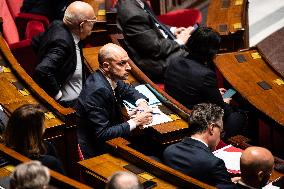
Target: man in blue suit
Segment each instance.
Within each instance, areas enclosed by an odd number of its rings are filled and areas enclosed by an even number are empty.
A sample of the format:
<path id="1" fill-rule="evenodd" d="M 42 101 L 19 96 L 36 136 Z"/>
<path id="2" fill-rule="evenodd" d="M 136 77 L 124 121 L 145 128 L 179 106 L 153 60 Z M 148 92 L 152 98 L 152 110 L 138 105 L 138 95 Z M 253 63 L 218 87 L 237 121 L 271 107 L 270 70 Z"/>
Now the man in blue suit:
<path id="1" fill-rule="evenodd" d="M 122 81 L 128 78 L 128 73 L 131 68 L 128 63 L 129 58 L 124 49 L 114 44 L 110 43 L 102 47 L 99 52 L 98 58 L 100 69 L 88 77 L 84 87 L 79 97 L 76 109 L 78 120 L 78 136 L 81 149 L 85 158 L 88 158 L 102 153 L 106 151 L 104 145 L 105 141 L 118 137 L 126 137 L 130 136 L 132 130 L 139 126 L 147 124 L 152 121 L 152 117 L 151 110 L 148 106 L 145 96 L 140 93 L 133 87 Z M 124 121 L 120 110 L 123 100 L 126 100 L 131 103 L 137 105 L 136 111 L 131 112 L 136 116 L 127 121 Z"/>
<path id="2" fill-rule="evenodd" d="M 231 185 L 232 183 L 228 172 L 225 166 L 224 161 L 215 156 L 212 152 L 216 147 L 220 140 L 220 136 L 223 130 L 223 123 L 222 119 L 224 112 L 221 108 L 213 104 L 209 104 L 203 103 L 195 106 L 194 107 L 189 119 L 189 128 L 191 132 L 191 136 L 185 138 L 181 141 L 166 148 L 163 154 L 164 160 L 167 165 L 190 176 L 199 180 L 215 186 L 221 184 Z"/>

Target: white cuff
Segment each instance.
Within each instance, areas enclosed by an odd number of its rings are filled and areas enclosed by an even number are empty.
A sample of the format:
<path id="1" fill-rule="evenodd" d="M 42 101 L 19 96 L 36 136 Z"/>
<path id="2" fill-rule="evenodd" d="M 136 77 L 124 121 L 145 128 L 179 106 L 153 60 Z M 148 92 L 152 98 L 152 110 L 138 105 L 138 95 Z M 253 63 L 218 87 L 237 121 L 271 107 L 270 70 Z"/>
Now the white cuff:
<path id="1" fill-rule="evenodd" d="M 148 105 L 148 102 L 144 99 L 141 98 L 139 99 L 135 102 L 136 107 L 137 106 L 143 101 L 147 103 Z"/>
<path id="2" fill-rule="evenodd" d="M 177 28 L 178 27 L 171 27 L 170 29 L 171 33 L 173 33 L 175 36 L 175 32 Z"/>
<path id="3" fill-rule="evenodd" d="M 180 45 L 184 45 L 185 43 L 178 39 L 175 39 L 176 42 Z"/>
<path id="4" fill-rule="evenodd" d="M 57 100 L 58 100 L 62 97 L 62 93 L 59 89 L 59 92 L 55 95 L 54 99 Z"/>
<path id="5" fill-rule="evenodd" d="M 127 121 L 130 127 L 130 131 L 131 131 L 136 128 L 137 124 L 136 126 L 136 123 L 131 119 Z"/>

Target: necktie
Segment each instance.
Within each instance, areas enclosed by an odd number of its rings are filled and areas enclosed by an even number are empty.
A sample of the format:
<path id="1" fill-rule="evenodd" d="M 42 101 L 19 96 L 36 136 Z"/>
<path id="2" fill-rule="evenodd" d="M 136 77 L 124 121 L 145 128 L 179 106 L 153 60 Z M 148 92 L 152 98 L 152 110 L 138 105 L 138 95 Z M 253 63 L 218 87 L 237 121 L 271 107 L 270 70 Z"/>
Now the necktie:
<path id="1" fill-rule="evenodd" d="M 162 29 L 165 33 L 166 34 L 167 34 L 169 39 L 173 40 L 177 39 L 176 38 L 168 28 L 161 23 L 160 22 L 156 17 L 147 3 L 144 3 L 144 9 L 149 15 L 153 20 L 153 21 L 159 25 L 160 29 Z"/>

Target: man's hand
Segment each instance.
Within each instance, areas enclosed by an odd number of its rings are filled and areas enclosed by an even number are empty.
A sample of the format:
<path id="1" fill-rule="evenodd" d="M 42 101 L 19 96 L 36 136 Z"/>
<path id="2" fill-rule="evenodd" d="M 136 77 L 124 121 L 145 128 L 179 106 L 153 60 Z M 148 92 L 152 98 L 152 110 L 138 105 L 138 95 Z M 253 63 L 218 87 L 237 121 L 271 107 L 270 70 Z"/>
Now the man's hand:
<path id="1" fill-rule="evenodd" d="M 223 96 L 227 90 L 224 88 L 219 88 L 220 94 Z"/>
<path id="2" fill-rule="evenodd" d="M 180 28 L 176 28 L 175 31 L 174 35 L 176 36 L 186 29 L 185 27 L 178 27 Z"/>
<path id="3" fill-rule="evenodd" d="M 177 40 L 181 41 L 183 44 L 186 44 L 191 34 L 194 29 L 194 28 L 190 26 L 191 27 L 181 29 L 179 33 L 176 32 L 174 33 L 178 33 L 176 35 Z"/>
<path id="4" fill-rule="evenodd" d="M 230 104 L 230 101 L 233 99 L 231 98 L 224 98 L 223 101 L 228 104 Z"/>
<path id="5" fill-rule="evenodd" d="M 141 126 L 146 125 L 151 123 L 153 118 L 152 115 L 152 109 L 148 108 L 150 109 L 145 110 L 141 109 L 142 110 L 137 109 L 136 117 L 131 119 L 134 121 L 136 125 L 137 126 Z"/>

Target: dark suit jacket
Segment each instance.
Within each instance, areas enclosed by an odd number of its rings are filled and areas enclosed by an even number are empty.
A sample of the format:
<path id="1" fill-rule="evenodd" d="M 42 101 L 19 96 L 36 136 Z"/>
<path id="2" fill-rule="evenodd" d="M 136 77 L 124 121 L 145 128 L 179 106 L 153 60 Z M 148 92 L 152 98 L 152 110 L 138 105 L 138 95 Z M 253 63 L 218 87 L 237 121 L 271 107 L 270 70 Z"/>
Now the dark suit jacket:
<path id="1" fill-rule="evenodd" d="M 215 72 L 205 65 L 189 58 L 179 57 L 180 58 L 173 59 L 170 63 L 169 68 L 166 73 L 165 78 L 165 91 L 188 108 L 192 109 L 193 105 L 208 102 L 216 104 L 223 108 L 225 107 L 225 104 L 217 86 L 216 76 Z"/>
<path id="2" fill-rule="evenodd" d="M 73 74 L 76 68 L 77 61 L 76 56 L 76 52 L 75 43 L 73 39 L 72 35 L 69 31 L 64 25 L 62 21 L 54 21 L 45 32 L 39 35 L 34 37 L 32 43 L 33 47 L 37 53 L 38 57 L 40 63 L 36 67 L 34 75 L 34 79 L 50 96 L 54 97 L 58 93 L 60 89 L 64 84 Z"/>
<path id="3" fill-rule="evenodd" d="M 90 157 L 103 152 L 104 145 L 104 141 L 118 137 L 126 137 L 130 135 L 130 127 L 128 123 L 123 121 L 120 110 L 121 104 L 121 100 L 126 100 L 134 104 L 138 99 L 142 98 L 146 98 L 132 87 L 126 84 L 122 81 L 118 81 L 116 91 L 116 98 L 109 83 L 101 72 L 99 70 L 93 74 L 89 76 L 83 89 L 79 97 L 76 107 L 77 114 L 79 123 L 78 136 L 81 149 L 85 158 Z"/>
<path id="4" fill-rule="evenodd" d="M 61 20 L 63 19 L 64 13 L 69 3 L 68 0 L 59 0 L 61 1 L 53 0 L 24 0 L 21 8 L 21 12 L 28 13 L 34 13 L 46 16 L 51 21 L 56 19 Z"/>
<path id="5" fill-rule="evenodd" d="M 139 4 L 134 0 L 119 0 L 117 8 L 117 20 L 122 30 L 127 48 L 130 52 L 130 56 L 134 59 L 134 61 L 144 73 L 154 80 L 159 80 L 163 79 L 165 71 L 168 65 L 168 60 L 172 57 L 176 57 L 187 53 L 181 49 L 181 47 L 178 43 L 173 40 L 165 39 L 155 24 L 155 23 L 149 14 L 143 10 Z"/>
<path id="6" fill-rule="evenodd" d="M 226 137 L 230 137 L 240 133 L 242 128 L 246 122 L 246 118 L 244 114 L 240 113 L 241 110 L 228 104 L 224 102 L 217 85 L 217 81 L 215 72 L 206 65 L 198 62 L 192 59 L 188 56 L 189 57 L 179 57 L 172 59 L 168 68 L 165 75 L 165 88 L 166 92 L 174 98 L 185 106 L 190 109 L 195 105 L 201 103 L 213 103 L 219 106 L 224 109 L 224 129 L 226 132 Z"/>
<path id="7" fill-rule="evenodd" d="M 230 184 L 231 180 L 228 172 L 223 161 L 215 156 L 213 154 L 207 146 L 199 141 L 192 139 L 188 137 L 183 139 L 182 141 L 172 145 L 166 148 L 163 154 L 165 164 L 192 177 L 207 183 L 211 185 L 224 184 Z"/>

